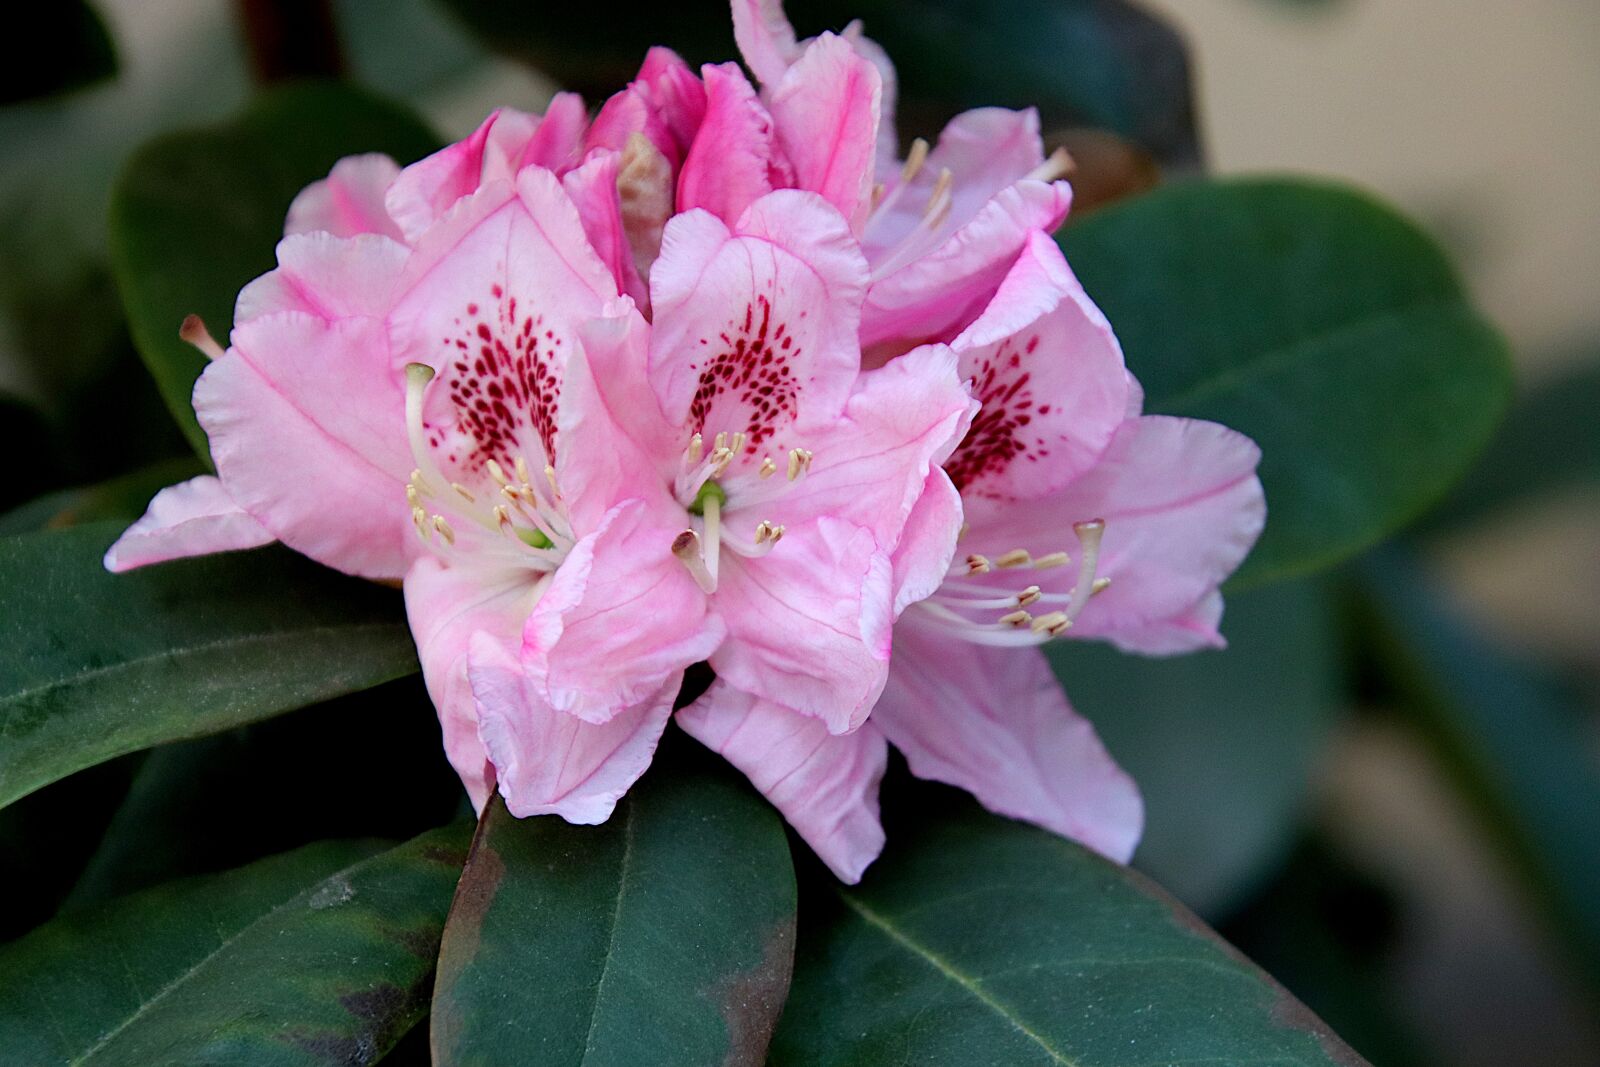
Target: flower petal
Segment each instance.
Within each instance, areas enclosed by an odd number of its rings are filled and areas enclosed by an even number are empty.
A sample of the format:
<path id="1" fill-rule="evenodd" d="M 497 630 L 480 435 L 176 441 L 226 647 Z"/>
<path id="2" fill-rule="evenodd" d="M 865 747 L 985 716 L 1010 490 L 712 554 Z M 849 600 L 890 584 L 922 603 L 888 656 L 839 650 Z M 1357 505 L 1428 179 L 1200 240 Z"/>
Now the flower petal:
<path id="1" fill-rule="evenodd" d="M 432 365 L 438 374 L 429 389 L 423 420 L 433 457 L 445 475 L 471 486 L 488 484 L 484 471 L 491 459 L 510 471 L 520 456 L 537 473 L 553 460 L 564 368 L 576 341 L 576 323 L 601 312 L 617 297 L 615 280 L 590 245 L 577 209 L 550 171 L 531 166 L 520 173 L 513 197 L 504 183 L 492 183 L 465 200 L 453 216 L 422 239 L 402 283 L 403 294 L 390 314 L 391 337 L 398 360 Z"/>
<path id="2" fill-rule="evenodd" d="M 887 765 L 887 746 L 882 735 L 870 721 L 849 735 L 833 735 L 818 721 L 738 691 L 719 679 L 698 701 L 678 712 L 677 721 L 687 733 L 720 754 L 748 777 L 841 881 L 856 884 L 867 866 L 880 854 L 885 838 L 879 816 L 878 789 Z"/>
<path id="3" fill-rule="evenodd" d="M 869 260 L 876 263 L 917 228 L 942 173 L 948 170 L 951 207 L 940 233 L 947 238 L 975 217 L 998 193 L 1027 177 L 1044 162 L 1037 111 L 982 108 L 960 113 L 947 124 L 925 162 L 902 187 L 898 173 L 888 181 L 882 204 L 862 240 Z"/>
<path id="4" fill-rule="evenodd" d="M 470 644 L 468 675 L 478 708 L 479 734 L 493 764 L 508 810 L 518 818 L 553 813 L 573 823 L 596 824 L 609 818 L 620 798 L 648 767 L 667 722 L 681 679 L 675 678 L 645 700 L 598 726 L 550 708 L 541 700 L 539 684 L 509 648 L 487 633 L 478 633 Z"/>
<path id="5" fill-rule="evenodd" d="M 480 737 L 477 705 L 468 678 L 470 641 L 480 632 L 515 648 L 525 621 L 536 601 L 540 587 L 525 572 L 449 566 L 429 554 L 418 559 L 404 579 L 406 607 L 428 690 L 440 719 L 446 756 L 462 779 L 475 807 L 480 811 L 493 789 L 494 771 Z"/>
<path id="6" fill-rule="evenodd" d="M 851 394 L 841 418 L 812 435 L 794 434 L 795 444 L 812 449 L 814 459 L 805 477 L 780 488 L 769 500 L 742 508 L 735 490 L 730 490 L 727 514 L 730 527 L 744 518 L 753 526 L 764 519 L 793 529 L 825 514 L 869 529 L 886 552 L 894 550 L 932 472 L 937 470 L 961 440 L 975 406 L 956 372 L 956 356 L 944 345 L 923 347 L 859 378 L 859 387 Z M 945 533 L 952 543 L 960 522 L 958 506 L 955 523 Z M 771 493 L 771 482 L 757 485 Z"/>
<path id="7" fill-rule="evenodd" d="M 302 312 L 279 312 L 254 319 L 234 329 L 232 348 L 204 371 L 194 391 L 195 412 L 208 435 L 218 472 L 231 497 L 279 539 L 297 551 L 336 569 L 369 578 L 399 579 L 409 563 L 403 485 L 411 464 L 404 426 L 404 395 L 391 359 L 383 322 L 369 317 L 327 320 Z"/>
<path id="8" fill-rule="evenodd" d="M 628 500 L 608 513 L 596 532 L 578 542 L 557 571 L 526 625 L 521 659 L 532 665 L 530 676 L 543 679 L 541 698 L 555 710 L 600 724 L 647 698 L 694 663 L 706 660 L 722 642 L 726 631 L 721 619 L 711 614 L 706 597 L 669 549 L 684 520 L 681 508 L 650 509 L 640 500 Z"/>
<path id="9" fill-rule="evenodd" d="M 1132 642 L 1150 626 L 1187 614 L 1208 597 L 1247 555 L 1265 522 L 1265 503 L 1255 471 L 1260 451 L 1248 438 L 1215 423 L 1162 416 L 1143 416 L 1124 422 L 1097 466 L 1058 493 L 1042 498 L 1001 503 L 979 499 L 967 501 L 970 551 L 992 556 L 1019 547 L 1037 556 L 1053 551 L 1076 550 L 1071 532 L 1073 523 L 1101 518 L 1105 524 L 1097 571 L 1111 585 L 1090 600 L 1070 632 L 1071 636 L 1116 638 L 1126 632 Z M 1072 583 L 1075 566 L 1028 573 L 1046 592 L 1059 592 Z"/>
<path id="10" fill-rule="evenodd" d="M 237 298 L 234 319 L 236 328 L 262 316 L 284 311 L 301 311 L 328 320 L 352 316 L 384 316 L 393 300 L 395 287 L 411 251 L 400 242 L 379 234 L 362 234 L 343 238 L 321 230 L 287 236 L 277 245 L 277 268 L 247 283 Z"/>
<path id="11" fill-rule="evenodd" d="M 104 558 L 106 569 L 115 573 L 169 560 L 262 546 L 274 540 L 273 534 L 237 505 L 216 476 L 203 475 L 160 490 L 151 501 L 145 515 L 131 525 L 108 550 Z"/>
<path id="12" fill-rule="evenodd" d="M 814 194 L 785 190 L 765 197 L 748 208 L 733 232 L 708 213 L 693 212 L 671 220 L 651 280 L 654 313 L 649 372 L 667 418 L 694 433 L 745 432 L 751 456 L 789 424 L 822 425 L 838 415 L 854 382 L 859 362 L 856 334 L 866 266 L 842 216 Z"/>
<path id="13" fill-rule="evenodd" d="M 730 224 L 736 220 L 750 204 L 773 190 L 778 169 L 772 119 L 758 99 L 753 88 L 735 63 L 702 67 L 706 98 L 706 114 L 686 155 L 678 181 L 677 206 L 679 213 L 703 208 Z"/>
<path id="14" fill-rule="evenodd" d="M 863 349 L 884 349 L 887 356 L 926 341 L 947 339 L 965 327 L 987 304 L 1018 255 L 1036 231 L 1052 232 L 1065 217 L 1070 204 L 1070 187 L 1064 182 L 1048 183 L 1026 179 L 1000 192 L 968 221 L 937 245 L 910 237 L 904 251 L 892 252 L 895 263 L 872 257 L 874 280 L 863 309 L 861 340 Z"/>
<path id="15" fill-rule="evenodd" d="M 1228 645 L 1219 630 L 1225 604 L 1220 591 L 1213 590 L 1189 609 L 1169 618 L 1147 624 L 1143 627 L 1119 629 L 1109 637 L 1110 642 L 1123 651 L 1150 656 L 1170 656 L 1209 648 L 1220 649 Z"/>
<path id="16" fill-rule="evenodd" d="M 781 147 L 794 172 L 794 187 L 816 193 L 836 207 L 858 233 L 866 220 L 875 174 L 876 143 L 882 87 L 878 69 L 844 39 L 829 32 L 813 41 L 772 91 L 769 105 Z"/>
<path id="17" fill-rule="evenodd" d="M 963 495 L 1014 498 L 1045 495 L 1062 487 L 1094 464 L 1124 420 L 1127 407 L 1128 379 L 1119 345 L 1108 322 L 1083 291 L 1054 241 L 1042 232 L 1035 232 L 984 312 L 951 344 L 961 357 L 961 377 L 973 382 L 973 393 L 982 406 L 971 429 L 945 467 Z"/>
<path id="18" fill-rule="evenodd" d="M 704 118 L 706 110 L 706 89 L 677 54 L 664 47 L 653 47 L 649 51 L 637 77 L 629 86 L 606 101 L 587 132 L 585 142 L 586 148 L 604 147 L 622 151 L 633 134 L 644 135 L 667 160 L 674 171 L 680 166 Z"/>
<path id="19" fill-rule="evenodd" d="M 618 185 L 621 156 L 617 151 L 599 150 L 592 153 L 584 164 L 562 176 L 562 186 L 576 207 L 590 244 L 612 274 L 618 290 L 643 303 L 648 301 L 648 291 L 635 262 L 635 256 L 625 227 Z"/>
<path id="20" fill-rule="evenodd" d="M 790 67 L 799 57 L 801 52 L 793 28 L 784 13 L 781 0 L 732 0 L 732 14 L 735 39 L 745 63 L 764 86 L 776 86 Z"/>
<path id="21" fill-rule="evenodd" d="M 1143 806 L 1135 783 L 1112 761 L 1089 723 L 1071 710 L 1042 653 L 1032 648 L 992 649 L 924 630 L 909 616 L 897 628 L 890 680 L 871 720 L 906 757 L 914 775 L 964 788 L 995 813 L 1031 821 L 1124 863 L 1131 857 L 1143 828 Z"/>
<path id="22" fill-rule="evenodd" d="M 726 622 L 729 638 L 709 660 L 718 676 L 740 690 L 821 720 L 831 733 L 844 733 L 861 726 L 881 690 L 887 670 L 894 601 L 892 566 L 868 530 L 826 516 L 801 529 L 788 531 L 771 553 L 753 560 L 724 551 L 713 606 Z"/>
<path id="23" fill-rule="evenodd" d="M 954 557 L 957 538 L 963 523 L 963 507 L 960 495 L 941 467 L 929 472 L 923 490 L 912 510 L 892 557 L 893 577 L 895 592 L 894 612 L 897 619 L 908 605 L 930 597 L 942 585 Z"/>
<path id="24" fill-rule="evenodd" d="M 340 238 L 363 233 L 377 233 L 398 240 L 402 237 L 400 229 L 390 217 L 385 206 L 385 194 L 400 172 L 400 167 L 388 156 L 379 152 L 345 157 L 335 164 L 327 177 L 308 186 L 295 197 L 288 210 L 285 226 L 285 235 L 324 230 Z"/>

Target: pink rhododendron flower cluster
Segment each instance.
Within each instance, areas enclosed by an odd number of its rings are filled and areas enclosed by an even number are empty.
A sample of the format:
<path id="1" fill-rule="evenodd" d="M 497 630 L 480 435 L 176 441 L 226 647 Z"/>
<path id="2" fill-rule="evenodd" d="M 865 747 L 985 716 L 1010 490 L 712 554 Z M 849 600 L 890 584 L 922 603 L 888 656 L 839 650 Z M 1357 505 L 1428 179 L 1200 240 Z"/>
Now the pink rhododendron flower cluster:
<path id="1" fill-rule="evenodd" d="M 1139 414 L 1142 399 L 1113 335 L 1050 238 L 1071 203 L 1060 160 L 1044 158 L 1034 112 L 974 110 L 898 159 L 890 63 L 856 28 L 799 43 L 775 2 L 734 0 L 735 33 L 756 85 L 733 63 L 692 70 L 667 49 L 651 50 L 636 80 L 590 117 L 576 96 L 559 94 L 542 116 L 499 110 L 469 138 L 403 170 L 381 155 L 346 158 L 291 205 L 276 269 L 243 289 L 225 353 L 192 322 L 188 334 L 214 357 L 193 394 L 218 472 L 163 491 L 106 557 L 111 570 L 276 540 L 348 574 L 400 582 L 449 758 L 480 808 L 497 788 L 512 813 L 601 822 L 649 763 L 689 665 L 708 660 L 717 680 L 677 721 L 740 768 L 841 878 L 855 881 L 883 846 L 876 796 L 891 741 L 919 775 L 964 786 L 995 811 L 1031 820 L 1125 861 L 1142 829 L 1138 792 L 1067 704 L 1037 646 L 1059 636 L 1102 638 L 1134 652 L 1165 654 L 1219 643 L 1220 584 L 1250 549 L 1265 516 L 1252 443 L 1219 425 Z"/>

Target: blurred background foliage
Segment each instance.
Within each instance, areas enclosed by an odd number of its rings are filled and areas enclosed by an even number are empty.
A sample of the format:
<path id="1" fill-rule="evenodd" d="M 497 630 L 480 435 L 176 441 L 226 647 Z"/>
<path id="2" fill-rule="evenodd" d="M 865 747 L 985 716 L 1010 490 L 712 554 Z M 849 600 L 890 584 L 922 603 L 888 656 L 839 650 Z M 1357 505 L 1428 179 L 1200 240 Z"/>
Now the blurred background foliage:
<path id="1" fill-rule="evenodd" d="M 1075 702 L 1146 791 L 1150 828 L 1135 862 L 1279 978 L 1379 1067 L 1600 1063 L 1600 364 L 1600 221 L 1599 13 L 1572 0 L 1532 0 L 1513 11 L 1485 0 L 1149 0 L 1144 4 L 1016 0 L 999 15 L 975 0 L 799 0 L 788 7 L 803 32 L 862 18 L 903 72 L 902 131 L 927 133 L 959 106 L 1039 103 L 1051 138 L 1079 160 L 1075 264 L 1127 335 L 1134 366 L 1162 332 L 1125 286 L 1099 244 L 1128 248 L 1119 199 L 1199 172 L 1306 171 L 1347 178 L 1400 204 L 1443 240 L 1473 295 L 1513 342 L 1518 396 L 1480 461 L 1420 523 L 1328 572 L 1232 592 L 1225 625 L 1230 651 L 1152 663 L 1077 644 L 1053 652 Z M 0 487 L 3 533 L 137 515 L 151 492 L 202 463 L 185 443 L 187 379 L 151 379 L 138 351 L 176 345 L 174 312 L 191 299 L 220 324 L 239 281 L 267 268 L 280 217 L 206 217 L 203 196 L 186 229 L 137 226 L 151 212 L 187 213 L 191 153 L 225 154 L 237 167 L 217 180 L 259 183 L 283 202 L 342 152 L 385 147 L 406 159 L 467 133 L 493 105 L 538 108 L 559 83 L 599 94 L 624 82 L 647 44 L 669 42 L 694 59 L 731 55 L 723 5 L 624 4 L 628 17 L 565 5 L 460 0 L 273 4 L 216 0 L 107 0 L 47 5 L 62 62 L 7 53 L 0 97 L 0 422 L 13 463 Z M 0 809 L 0 875 L 16 894 L 0 937 L 14 937 L 54 914 L 173 878 L 215 872 L 334 835 L 402 837 L 449 820 L 460 803 L 415 677 L 276 719 L 116 758 Z M 252 135 L 275 121 L 269 107 L 237 122 L 258 82 L 341 74 L 372 93 L 292 152 L 268 158 Z M 1364 390 L 1385 388 L 1379 359 L 1331 397 L 1360 439 Z M 140 273 L 141 257 L 185 258 L 182 289 Z M 1407 480 L 1453 482 L 1456 470 L 1419 458 Z M 395 774 L 414 784 L 400 809 L 375 801 Z M 136 155 L 147 182 L 114 184 Z M 432 131 L 389 109 L 383 98 L 410 105 Z M 133 220 L 111 240 L 106 209 Z M 206 800 L 222 790 L 240 799 L 224 811 Z M 285 773 L 311 788 L 275 789 Z"/>

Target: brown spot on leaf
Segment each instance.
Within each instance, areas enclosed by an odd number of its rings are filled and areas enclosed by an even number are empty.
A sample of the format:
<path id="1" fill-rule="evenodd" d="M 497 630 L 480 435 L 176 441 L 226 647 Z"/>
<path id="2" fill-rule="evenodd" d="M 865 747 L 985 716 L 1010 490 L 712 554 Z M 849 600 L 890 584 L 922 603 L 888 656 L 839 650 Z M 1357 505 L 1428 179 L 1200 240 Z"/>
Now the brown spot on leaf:
<path id="1" fill-rule="evenodd" d="M 440 943 L 431 1027 L 434 1056 L 437 1062 L 447 1062 L 445 1051 L 453 1046 L 457 1019 L 452 993 L 456 984 L 477 955 L 483 922 L 506 875 L 505 863 L 489 840 L 491 822 L 495 817 L 510 818 L 501 799 L 496 795 L 485 808 L 474 835 L 452 903 Z"/>
<path id="2" fill-rule="evenodd" d="M 759 1067 L 766 1062 L 768 1048 L 788 993 L 793 971 L 796 931 L 796 918 L 791 914 L 770 931 L 764 943 L 762 959 L 754 968 L 728 976 L 713 990 L 729 1033 L 729 1046 L 722 1067 Z"/>

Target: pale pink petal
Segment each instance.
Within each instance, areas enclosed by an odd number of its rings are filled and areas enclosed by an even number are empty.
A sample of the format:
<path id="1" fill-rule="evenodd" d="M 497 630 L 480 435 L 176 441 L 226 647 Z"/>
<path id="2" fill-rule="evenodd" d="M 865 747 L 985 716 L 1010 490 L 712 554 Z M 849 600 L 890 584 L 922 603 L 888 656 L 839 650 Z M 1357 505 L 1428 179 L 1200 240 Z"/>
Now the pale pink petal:
<path id="1" fill-rule="evenodd" d="M 619 799 L 648 767 L 668 719 L 681 679 L 674 679 L 644 701 L 597 726 L 544 705 L 537 683 L 510 649 L 488 633 L 478 633 L 471 642 L 468 675 L 478 708 L 480 736 L 497 776 L 499 789 L 510 812 L 518 818 L 553 813 L 572 823 L 593 824 L 608 820 Z"/>
<path id="2" fill-rule="evenodd" d="M 876 67 L 841 37 L 825 33 L 813 42 L 772 91 L 769 106 L 777 130 L 778 142 L 793 169 L 794 187 L 817 193 L 839 210 L 859 233 L 871 204 L 882 80 Z"/>
<path id="3" fill-rule="evenodd" d="M 706 114 L 687 153 L 678 182 L 677 206 L 680 213 L 701 207 L 728 223 L 735 222 L 750 204 L 773 190 L 779 172 L 772 120 L 736 63 L 704 66 L 702 73 L 706 96 Z"/>
<path id="4" fill-rule="evenodd" d="M 575 205 L 590 244 L 613 275 L 618 289 L 641 303 L 649 299 L 644 281 L 636 268 L 634 254 L 624 224 L 617 180 L 622 157 L 615 151 L 599 150 L 591 154 L 584 164 L 562 176 L 562 186 Z"/>
<path id="5" fill-rule="evenodd" d="M 1227 643 L 1219 631 L 1224 605 L 1220 591 L 1213 590 L 1196 604 L 1180 614 L 1137 628 L 1119 629 L 1109 637 L 1109 642 L 1124 651 L 1149 656 L 1168 656 L 1187 653 L 1203 649 L 1223 649 Z"/>
<path id="6" fill-rule="evenodd" d="M 386 197 L 386 209 L 410 243 L 415 241 L 464 197 L 490 181 L 510 179 L 518 168 L 522 154 L 540 119 L 507 107 L 492 112 L 472 135 L 406 167 L 392 183 Z"/>
<path id="7" fill-rule="evenodd" d="M 875 169 L 882 180 L 892 177 L 901 169 L 898 159 L 899 144 L 895 121 L 898 90 L 897 74 L 889 55 L 876 41 L 864 36 L 861 20 L 854 20 L 840 33 L 857 52 L 877 69 L 881 86 Z"/>
<path id="8" fill-rule="evenodd" d="M 683 509 L 666 506 L 652 510 L 639 500 L 628 500 L 607 514 L 596 531 L 574 545 L 526 624 L 522 657 L 540 684 L 541 698 L 555 710 L 600 724 L 649 697 L 692 664 L 707 659 L 724 639 L 723 621 L 710 613 L 706 597 L 669 548 L 684 525 Z"/>
<path id="9" fill-rule="evenodd" d="M 402 243 L 380 234 L 362 234 L 351 237 L 337 237 L 328 232 L 316 231 L 285 237 L 277 247 L 278 267 L 247 284 L 237 298 L 234 321 L 236 327 L 261 316 L 286 311 L 306 312 L 326 320 L 355 316 L 384 316 L 393 300 L 395 286 L 411 251 Z"/>
<path id="10" fill-rule="evenodd" d="M 798 59 L 801 51 L 793 28 L 784 14 L 782 0 L 732 0 L 732 12 L 735 40 L 745 62 L 763 85 L 776 86 L 791 65 Z"/>
<path id="11" fill-rule="evenodd" d="M 959 493 L 942 469 L 935 469 L 928 474 L 923 491 L 912 510 L 892 557 L 895 596 L 894 611 L 897 618 L 911 604 L 925 599 L 937 591 L 945 579 L 955 554 L 957 537 L 963 523 L 963 507 Z"/>
<path id="12" fill-rule="evenodd" d="M 903 187 L 897 173 L 887 184 L 883 201 L 863 239 L 864 248 L 874 266 L 918 227 L 942 172 L 950 172 L 951 207 L 941 230 L 946 238 L 974 218 L 991 199 L 1038 168 L 1044 161 L 1037 112 L 1032 109 L 1017 111 L 999 108 L 981 108 L 959 114 L 947 124 L 923 165 Z"/>
<path id="13" fill-rule="evenodd" d="M 945 468 L 964 496 L 1011 498 L 1042 496 L 1062 487 L 1094 464 L 1126 417 L 1128 382 L 1121 349 L 1106 319 L 1085 294 L 1053 239 L 1036 231 L 983 313 L 951 345 L 961 356 L 960 376 L 969 381 L 982 410 Z"/>
<path id="14" fill-rule="evenodd" d="M 709 438 L 717 432 L 746 432 L 751 460 L 788 425 L 824 425 L 838 414 L 852 386 L 859 363 L 856 333 L 866 268 L 843 216 L 815 195 L 786 189 L 753 203 L 732 232 L 713 216 L 700 211 L 678 216 L 669 223 L 651 279 L 654 315 L 649 374 L 669 419 Z"/>
<path id="15" fill-rule="evenodd" d="M 887 745 L 872 721 L 848 735 L 831 735 L 821 722 L 738 691 L 719 679 L 698 701 L 678 713 L 677 721 L 688 734 L 724 757 L 747 776 L 840 880 L 850 884 L 858 882 L 864 870 L 881 852 L 885 838 L 879 816 L 878 789 L 887 765 Z"/>
<path id="16" fill-rule="evenodd" d="M 936 244 L 915 234 L 885 259 L 873 259 L 874 280 L 862 311 L 862 348 L 890 348 L 892 354 L 928 340 L 947 340 L 973 320 L 985 306 L 1027 242 L 1036 231 L 1052 232 L 1068 214 L 1071 188 L 1066 184 L 1024 180 L 1000 192 L 954 233 Z"/>
<path id="17" fill-rule="evenodd" d="M 540 589 L 527 572 L 448 566 L 432 555 L 420 557 L 405 577 L 404 586 L 408 618 L 431 699 L 439 716 L 446 756 L 461 778 L 476 808 L 480 811 L 493 790 L 494 771 L 480 737 L 477 706 L 468 677 L 469 649 L 473 636 L 482 633 L 514 648 Z"/>
<path id="18" fill-rule="evenodd" d="M 216 476 L 203 475 L 161 490 L 150 502 L 146 514 L 127 528 L 105 555 L 104 564 L 108 571 L 119 573 L 139 567 L 175 559 L 256 547 L 274 541 L 274 535 L 236 504 Z"/>
<path id="19" fill-rule="evenodd" d="M 1137 787 L 1109 756 L 1089 723 L 1073 712 L 1041 651 L 1033 648 L 989 648 L 951 638 L 916 624 L 913 609 L 896 629 L 895 656 L 888 685 L 871 719 L 904 754 L 914 775 L 964 788 L 995 813 L 1028 820 L 1079 842 L 1121 863 L 1130 859 L 1143 828 L 1143 806 Z"/>
<path id="20" fill-rule="evenodd" d="M 335 569 L 369 578 L 398 579 L 409 563 L 403 486 L 412 464 L 404 427 L 404 396 L 381 319 L 362 317 L 327 321 L 305 312 L 281 312 L 252 319 L 234 330 L 232 348 L 204 371 L 193 392 L 196 415 L 208 434 L 217 469 L 232 498 L 288 546 Z"/>
<path id="21" fill-rule="evenodd" d="M 285 226 L 285 235 L 324 230 L 342 238 L 363 233 L 376 233 L 399 240 L 402 233 L 385 209 L 385 194 L 400 172 L 399 166 L 389 157 L 380 152 L 346 157 L 336 163 L 327 177 L 308 186 L 295 197 L 288 210 Z"/>
<path id="22" fill-rule="evenodd" d="M 563 370 L 576 341 L 576 324 L 603 311 L 617 297 L 616 282 L 589 243 L 577 209 L 552 172 L 532 166 L 519 173 L 514 197 L 504 182 L 491 183 L 462 201 L 447 221 L 431 230 L 420 243 L 400 285 L 403 294 L 390 314 L 391 337 L 399 363 L 422 362 L 437 370 L 424 407 L 424 424 L 434 461 L 448 477 L 470 486 L 484 484 L 490 459 L 510 471 L 521 457 L 532 472 L 541 472 L 553 457 Z"/>
<path id="23" fill-rule="evenodd" d="M 763 519 L 795 529 L 824 514 L 867 528 L 886 552 L 894 550 L 931 474 L 944 463 L 963 436 L 976 406 L 956 372 L 956 356 L 947 346 L 935 345 L 918 349 L 861 377 L 840 418 L 811 434 L 797 433 L 789 439 L 814 453 L 809 471 L 794 483 L 758 482 L 756 502 L 745 506 L 737 482 L 730 482 L 726 512 L 729 529 L 744 521 L 752 527 Z M 960 523 L 958 506 L 956 522 L 942 534 L 952 542 Z"/>
<path id="24" fill-rule="evenodd" d="M 822 518 L 805 528 L 790 530 L 768 555 L 749 560 L 724 550 L 713 607 L 726 621 L 729 639 L 709 660 L 718 676 L 741 690 L 821 720 L 832 733 L 844 733 L 861 726 L 881 690 L 887 670 L 894 605 L 893 568 L 868 530 L 831 518 Z"/>
<path id="25" fill-rule="evenodd" d="M 1187 614 L 1213 592 L 1241 562 L 1258 537 L 1265 520 L 1265 503 L 1255 471 L 1260 451 L 1248 438 L 1215 423 L 1162 416 L 1144 416 L 1125 422 L 1096 467 L 1059 492 L 1044 498 L 1001 503 L 980 499 L 967 501 L 967 517 L 972 526 L 962 548 L 992 557 L 1013 548 L 1024 548 L 1036 557 L 1054 551 L 1070 551 L 1076 561 L 1079 555 L 1072 524 L 1100 518 L 1105 524 L 1097 571 L 1111 586 L 1091 599 L 1069 632 L 1071 636 L 1116 638 L 1126 632 L 1134 642 L 1151 626 Z M 1077 565 L 1028 572 L 1030 580 L 1057 594 L 1073 583 Z"/>

